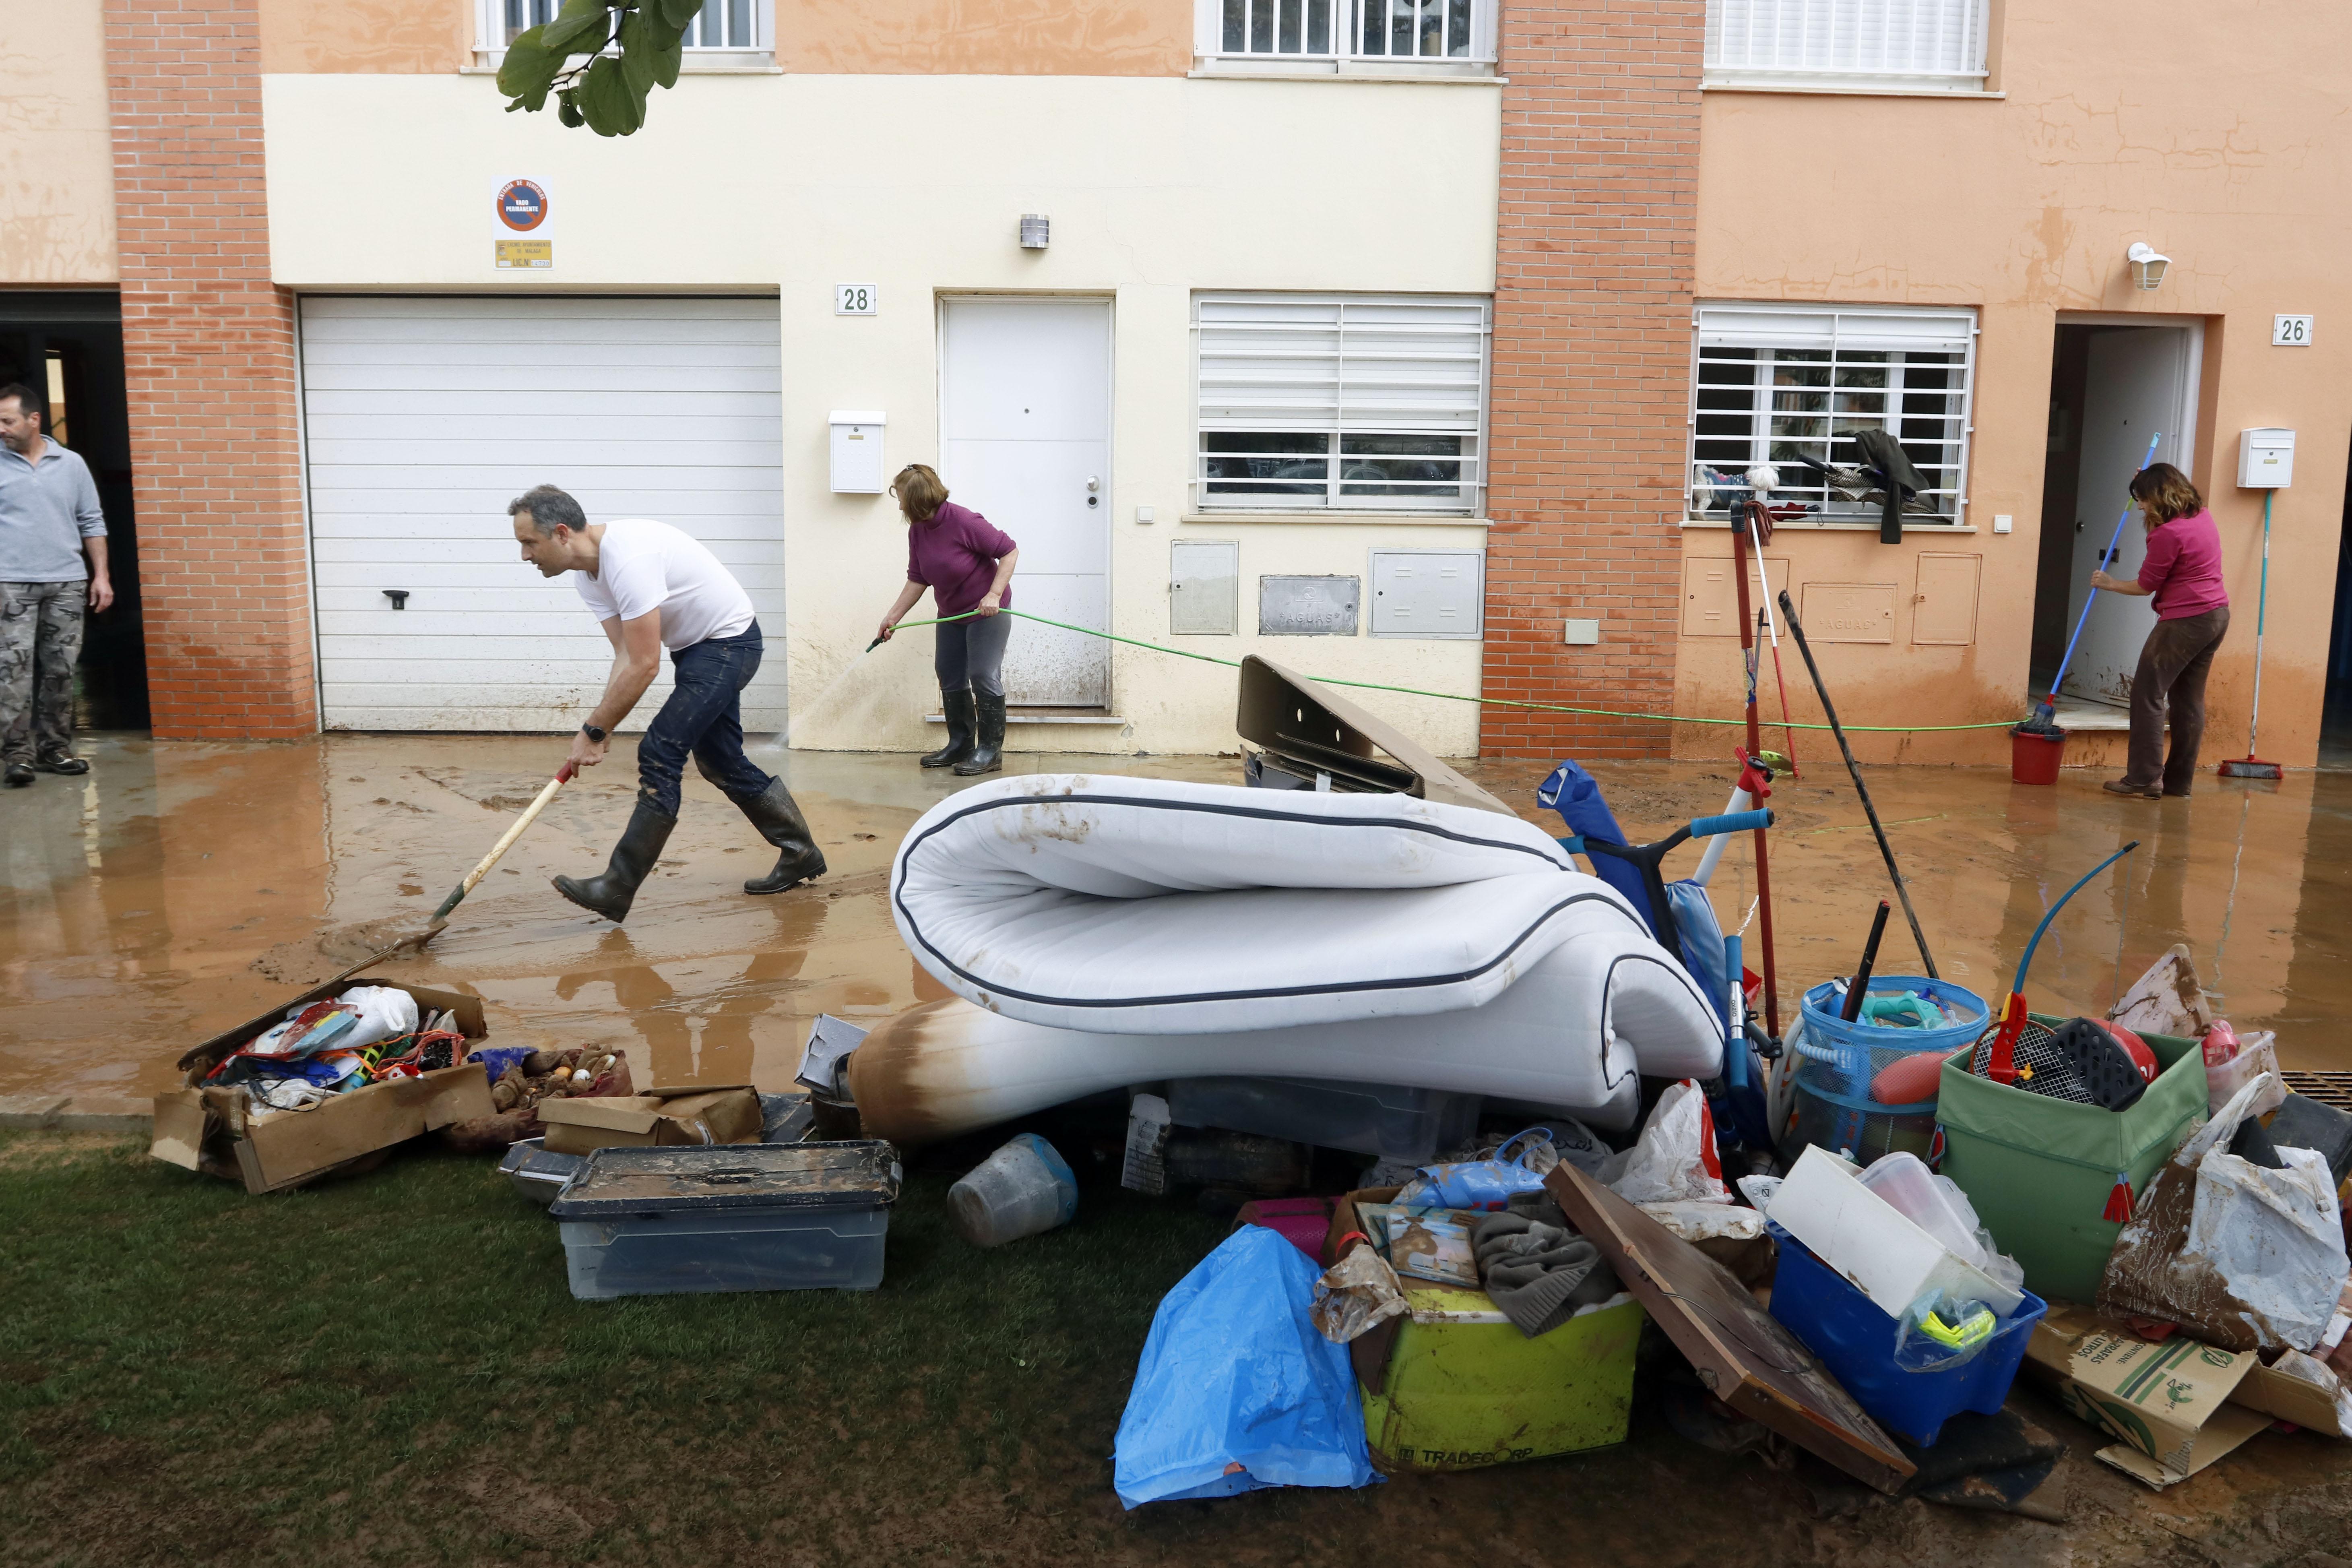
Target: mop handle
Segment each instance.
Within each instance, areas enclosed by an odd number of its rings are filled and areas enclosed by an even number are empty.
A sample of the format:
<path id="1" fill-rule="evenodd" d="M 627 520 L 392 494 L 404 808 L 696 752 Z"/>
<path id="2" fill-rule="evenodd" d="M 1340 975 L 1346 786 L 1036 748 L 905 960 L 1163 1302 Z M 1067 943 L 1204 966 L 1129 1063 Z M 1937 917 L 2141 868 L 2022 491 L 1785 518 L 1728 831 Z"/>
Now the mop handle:
<path id="1" fill-rule="evenodd" d="M 2054 702 L 2098 590 L 2093 586 L 2088 595 L 2074 632 L 2070 638 L 2056 676 L 2051 684 L 2049 697 Z M 2111 563 L 2118 551 L 2122 531 L 2131 517 L 2135 503 L 2128 500 L 2098 568 L 2102 572 Z M 2147 457 L 2137 475 L 2153 463 L 2161 433 L 2152 434 Z"/>
<path id="2" fill-rule="evenodd" d="M 576 765 L 569 759 L 545 786 L 435 912 L 434 921 L 446 919 L 491 868 L 554 796 L 558 790 L 576 773 Z"/>
<path id="3" fill-rule="evenodd" d="M 2253 680 L 2252 701 L 2249 731 L 2249 759 L 2252 758 L 2256 749 L 2255 742 L 2258 726 L 2263 659 L 2262 656 L 2264 625 L 2266 620 L 2267 573 L 2272 503 L 2276 490 L 2265 489 L 2260 591 L 2257 627 L 2257 657 Z"/>
<path id="4" fill-rule="evenodd" d="M 1842 728 L 1789 593 L 1785 589 L 1779 596 L 1781 614 L 1787 620 L 1823 708 L 1825 718 L 1837 742 L 1911 931 L 1928 979 L 1940 978 L 1912 904 L 1908 889 L 1866 787 L 1859 765 Z"/>
<path id="5" fill-rule="evenodd" d="M 2039 942 L 2056 915 L 2074 896 L 2102 871 L 2138 847 L 2139 841 L 2132 840 L 2081 878 L 2051 907 L 2035 928 L 2021 960 L 2011 989 L 2013 996 L 2021 997 L 2024 980 Z"/>

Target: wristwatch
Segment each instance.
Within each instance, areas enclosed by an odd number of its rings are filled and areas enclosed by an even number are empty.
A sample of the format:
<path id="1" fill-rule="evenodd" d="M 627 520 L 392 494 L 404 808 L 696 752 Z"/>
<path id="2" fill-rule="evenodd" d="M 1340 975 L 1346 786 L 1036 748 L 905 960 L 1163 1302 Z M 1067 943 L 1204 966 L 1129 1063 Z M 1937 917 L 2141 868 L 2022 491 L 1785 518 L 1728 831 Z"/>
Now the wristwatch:
<path id="1" fill-rule="evenodd" d="M 593 743 L 604 743 L 607 739 L 607 731 L 589 722 L 583 722 L 580 731 Z"/>

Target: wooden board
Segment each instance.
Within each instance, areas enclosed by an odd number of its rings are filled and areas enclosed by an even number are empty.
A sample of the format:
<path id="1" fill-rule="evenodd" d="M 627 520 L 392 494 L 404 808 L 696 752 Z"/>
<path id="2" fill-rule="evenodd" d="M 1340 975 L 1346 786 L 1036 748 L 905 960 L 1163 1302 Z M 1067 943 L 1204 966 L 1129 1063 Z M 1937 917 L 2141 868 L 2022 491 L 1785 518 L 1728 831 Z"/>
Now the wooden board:
<path id="1" fill-rule="evenodd" d="M 1765 1310 L 1727 1269 L 1576 1168 L 1562 1163 L 1545 1179 L 1548 1189 L 1580 1232 L 1594 1243 L 1625 1285 L 1693 1366 L 1705 1386 L 1727 1405 L 1876 1489 L 1892 1495 L 1916 1471 L 1894 1441 L 1843 1390 L 1809 1351 Z"/>

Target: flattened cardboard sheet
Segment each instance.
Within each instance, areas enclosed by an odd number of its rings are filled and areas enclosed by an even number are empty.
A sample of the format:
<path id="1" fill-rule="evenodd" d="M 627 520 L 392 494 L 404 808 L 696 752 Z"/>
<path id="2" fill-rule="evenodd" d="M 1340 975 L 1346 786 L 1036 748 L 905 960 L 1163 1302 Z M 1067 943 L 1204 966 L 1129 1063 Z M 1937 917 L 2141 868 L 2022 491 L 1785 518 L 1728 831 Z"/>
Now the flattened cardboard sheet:
<path id="1" fill-rule="evenodd" d="M 1622 1282 L 1694 1367 L 1703 1384 L 1724 1403 L 1881 1492 L 1893 1494 L 1917 1468 L 1801 1342 L 1766 1311 L 1728 1270 L 1574 1167 L 1562 1163 L 1546 1177 L 1546 1187 L 1580 1233 L 1594 1243 Z"/>

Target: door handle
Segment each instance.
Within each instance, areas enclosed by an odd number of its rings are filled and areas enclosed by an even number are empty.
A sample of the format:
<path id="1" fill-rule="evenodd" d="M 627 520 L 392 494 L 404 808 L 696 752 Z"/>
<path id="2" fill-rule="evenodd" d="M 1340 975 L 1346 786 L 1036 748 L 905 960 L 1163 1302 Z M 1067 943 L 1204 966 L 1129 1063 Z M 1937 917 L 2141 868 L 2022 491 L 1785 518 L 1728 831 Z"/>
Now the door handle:
<path id="1" fill-rule="evenodd" d="M 1090 476 L 1087 483 L 1087 490 L 1091 493 L 1099 491 L 1100 486 L 1100 479 L 1098 476 Z"/>

